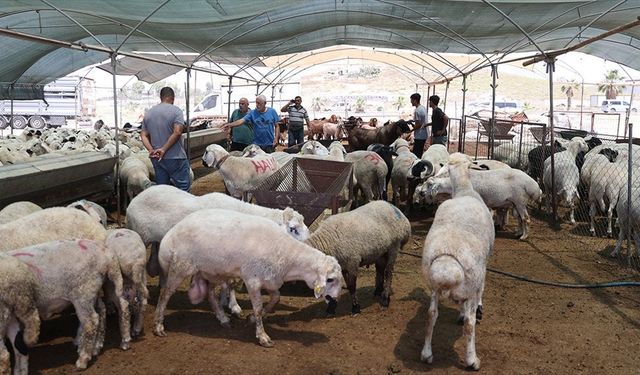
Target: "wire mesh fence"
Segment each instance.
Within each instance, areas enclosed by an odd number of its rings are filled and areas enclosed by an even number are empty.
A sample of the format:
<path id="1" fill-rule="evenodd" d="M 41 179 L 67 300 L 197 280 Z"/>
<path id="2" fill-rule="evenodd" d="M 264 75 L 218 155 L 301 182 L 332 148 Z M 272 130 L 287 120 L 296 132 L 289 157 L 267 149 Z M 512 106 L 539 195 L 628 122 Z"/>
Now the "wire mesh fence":
<path id="1" fill-rule="evenodd" d="M 460 151 L 477 159 L 495 159 L 527 172 L 539 185 L 543 192 L 543 202 L 532 204 L 533 216 L 558 230 L 558 240 L 572 241 L 577 251 L 595 251 L 607 256 L 617 257 L 621 264 L 627 264 L 636 269 L 640 269 L 639 251 L 640 247 L 640 144 L 640 139 L 632 139 L 632 144 L 624 136 L 632 133 L 632 124 L 627 130 L 617 114 L 588 114 L 584 119 L 584 125 L 579 129 L 554 126 L 553 143 L 550 130 L 547 124 L 522 121 L 501 120 L 501 125 L 492 127 L 485 119 L 468 116 L 458 123 L 458 145 L 449 151 Z M 602 133 L 602 129 L 610 130 L 611 134 Z M 554 162 L 550 162 L 552 150 Z M 552 240 L 545 245 L 553 246 Z"/>

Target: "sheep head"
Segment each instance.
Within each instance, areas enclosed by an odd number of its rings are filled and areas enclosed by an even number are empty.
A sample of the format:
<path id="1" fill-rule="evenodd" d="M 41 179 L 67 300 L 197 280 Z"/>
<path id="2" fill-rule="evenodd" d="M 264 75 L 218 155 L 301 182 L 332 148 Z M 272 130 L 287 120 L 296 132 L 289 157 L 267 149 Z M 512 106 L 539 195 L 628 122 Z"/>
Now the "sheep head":
<path id="1" fill-rule="evenodd" d="M 284 225 L 287 232 L 294 238 L 299 241 L 306 241 L 310 237 L 310 233 L 308 228 L 304 222 L 304 217 L 299 213 L 293 209 L 288 207 L 283 210 L 283 218 L 282 225 Z"/>
<path id="2" fill-rule="evenodd" d="M 217 144 L 212 144 L 207 147 L 202 158 L 203 164 L 207 167 L 212 168 L 216 170 L 219 169 L 219 165 L 223 158 L 229 154 L 223 147 Z"/>
<path id="3" fill-rule="evenodd" d="M 242 151 L 242 157 L 246 157 L 251 158 L 256 156 L 260 154 L 267 154 L 259 146 L 255 144 L 252 144 L 248 146 Z"/>
<path id="4" fill-rule="evenodd" d="M 323 261 L 318 264 L 317 274 L 313 283 L 314 295 L 316 298 L 325 297 L 325 302 L 329 305 L 327 311 L 328 315 L 334 315 L 337 307 L 337 302 L 342 288 L 343 278 L 341 268 L 336 259 L 331 256 L 325 255 Z"/>

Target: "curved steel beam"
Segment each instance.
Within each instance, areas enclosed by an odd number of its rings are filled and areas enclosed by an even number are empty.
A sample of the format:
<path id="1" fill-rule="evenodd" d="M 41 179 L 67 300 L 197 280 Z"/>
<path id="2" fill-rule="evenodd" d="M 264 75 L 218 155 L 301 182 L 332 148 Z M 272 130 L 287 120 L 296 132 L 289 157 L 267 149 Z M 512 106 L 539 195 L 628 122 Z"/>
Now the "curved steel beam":
<path id="1" fill-rule="evenodd" d="M 54 9 L 68 19 L 74 23 L 83 30 L 104 48 L 109 48 L 101 42 L 98 38 L 85 27 L 64 11 L 51 4 L 46 0 L 40 0 L 44 3 Z"/>
<path id="2" fill-rule="evenodd" d="M 523 29 L 505 13 L 501 10 L 492 4 L 487 0 L 482 0 L 483 2 L 491 7 L 496 11 L 499 13 L 521 32 L 535 47 L 539 50 L 541 54 L 546 56 L 546 54 L 535 42 L 527 32 Z"/>
<path id="3" fill-rule="evenodd" d="M 143 19 L 139 21 L 137 25 L 131 29 L 119 46 L 115 49 L 116 52 L 119 51 L 126 42 L 134 32 L 138 30 L 140 26 L 141 26 L 153 15 L 171 0 L 165 0 L 165 2 L 159 5 L 150 13 Z"/>
<path id="4" fill-rule="evenodd" d="M 585 29 L 587 29 L 594 23 L 609 13 L 622 4 L 626 2 L 626 0 L 622 0 L 613 6 L 609 8 L 603 12 L 586 25 L 584 28 L 580 27 L 581 30 L 572 38 L 565 44 L 564 48 L 567 48 L 571 42 L 577 38 L 583 33 Z"/>

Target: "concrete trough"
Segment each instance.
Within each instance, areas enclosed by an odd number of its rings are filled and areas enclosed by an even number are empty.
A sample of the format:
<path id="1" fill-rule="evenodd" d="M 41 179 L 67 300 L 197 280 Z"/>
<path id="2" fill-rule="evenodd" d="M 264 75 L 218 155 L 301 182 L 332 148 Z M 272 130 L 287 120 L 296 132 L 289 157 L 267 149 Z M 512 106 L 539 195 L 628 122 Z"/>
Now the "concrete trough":
<path id="1" fill-rule="evenodd" d="M 220 144 L 223 143 L 227 140 L 227 133 L 218 128 L 211 128 L 213 129 L 198 130 L 190 133 L 190 141 L 188 146 L 186 140 L 187 136 L 185 132 L 182 136 L 184 144 L 189 150 L 189 157 L 191 161 L 200 159 L 203 155 L 207 146 L 214 143 Z"/>
<path id="2" fill-rule="evenodd" d="M 112 196 L 114 192 L 114 182 L 113 178 L 114 168 L 117 158 L 102 152 L 85 152 L 80 154 L 68 155 L 39 157 L 30 162 L 0 167 L 0 208 L 17 201 L 29 200 L 43 207 L 49 207 L 69 203 L 82 198 L 95 200 Z"/>

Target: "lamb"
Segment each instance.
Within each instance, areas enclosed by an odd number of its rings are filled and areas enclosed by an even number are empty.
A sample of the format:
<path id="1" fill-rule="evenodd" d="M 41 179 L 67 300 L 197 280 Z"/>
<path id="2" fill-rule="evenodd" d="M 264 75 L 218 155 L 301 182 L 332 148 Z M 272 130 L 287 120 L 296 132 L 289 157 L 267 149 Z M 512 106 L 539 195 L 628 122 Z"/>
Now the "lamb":
<path id="1" fill-rule="evenodd" d="M 422 269 L 431 291 L 431 300 L 427 316 L 427 327 L 424 346 L 421 352 L 421 360 L 432 364 L 433 358 L 431 341 L 438 312 L 439 299 L 449 297 L 459 304 L 464 318 L 464 327 L 463 332 L 466 343 L 465 365 L 479 371 L 481 363 L 475 352 L 475 333 L 476 315 L 480 309 L 485 280 L 486 268 L 489 256 L 492 252 L 495 238 L 491 213 L 478 193 L 474 191 L 468 170 L 471 163 L 467 156 L 459 153 L 453 153 L 449 159 L 449 171 L 453 189 L 453 198 L 440 205 L 425 241 L 422 259 Z"/>
<path id="2" fill-rule="evenodd" d="M 40 320 L 36 305 L 38 297 L 38 282 L 34 274 L 26 264 L 13 257 L 0 252 L 0 374 L 10 374 L 10 355 L 5 346 L 4 341 L 5 337 L 13 348 L 14 356 L 14 374 L 28 374 L 28 363 L 25 359 L 29 348 L 37 343 L 40 330 Z"/>
<path id="3" fill-rule="evenodd" d="M 507 209 L 511 207 L 515 208 L 519 220 L 519 228 L 517 234 L 522 241 L 528 237 L 530 220 L 526 205 L 531 201 L 539 201 L 543 194 L 537 183 L 525 173 L 517 169 L 503 169 L 476 171 L 468 171 L 469 178 L 475 191 L 480 195 L 487 206 L 494 209 Z M 423 195 L 450 194 L 454 193 L 454 186 L 451 178 L 441 177 L 431 177 L 421 186 L 417 190 Z"/>
<path id="4" fill-rule="evenodd" d="M 212 296 L 212 289 L 208 285 L 223 282 L 230 277 L 242 277 L 250 297 L 256 322 L 256 336 L 263 347 L 273 347 L 273 342 L 263 329 L 262 316 L 272 311 L 279 300 L 279 289 L 285 281 L 303 280 L 313 289 L 316 298 L 324 297 L 331 307 L 331 313 L 335 312 L 342 281 L 341 269 L 336 259 L 292 238 L 277 224 L 267 219 L 226 210 L 206 209 L 193 213 L 174 226 L 167 234 L 160 245 L 159 258 L 162 269 L 166 276 L 166 282 L 162 286 L 156 310 L 154 333 L 159 336 L 167 336 L 163 325 L 165 309 L 169 299 L 185 278 L 194 276 L 188 294 L 192 303 L 199 303 L 207 294 L 218 319 L 223 325 L 228 325 L 229 320 Z M 261 289 L 266 289 L 271 298 L 267 306 L 263 309 Z M 243 241 L 236 240 L 243 237 Z"/>
<path id="5" fill-rule="evenodd" d="M 135 156 L 130 156 L 123 160 L 120 166 L 120 178 L 121 186 L 126 189 L 126 195 L 129 201 L 141 192 L 154 184 L 150 179 L 149 171 L 145 163 Z"/>
<path id="6" fill-rule="evenodd" d="M 8 223 L 0 225 L 0 252 L 16 249 L 22 247 L 46 242 L 56 240 L 79 238 L 94 240 L 99 241 L 104 241 L 106 237 L 106 231 L 100 223 L 91 218 L 85 213 L 75 209 L 64 207 L 54 207 L 38 211 Z M 32 228 L 28 235 L 24 235 L 24 228 Z"/>
<path id="7" fill-rule="evenodd" d="M 93 202 L 83 199 L 82 199 L 68 205 L 67 207 L 72 208 L 78 209 L 87 213 L 93 218 L 102 224 L 104 228 L 107 228 L 108 221 L 107 220 L 107 214 L 105 209 L 97 203 Z"/>
<path id="8" fill-rule="evenodd" d="M 406 201 L 406 212 L 410 212 L 411 203 L 411 199 L 413 192 L 409 190 L 409 177 L 411 177 L 411 172 L 413 164 L 418 158 L 409 149 L 408 143 L 402 139 L 397 139 L 392 145 L 395 151 L 398 156 L 395 159 L 393 169 L 391 175 L 391 181 L 393 198 L 393 203 L 397 206 L 399 201 Z"/>
<path id="9" fill-rule="evenodd" d="M 355 205 L 358 206 L 358 191 L 361 191 L 364 196 L 364 204 L 374 199 L 380 199 L 384 196 L 386 189 L 386 177 L 388 170 L 385 162 L 378 154 L 372 151 L 364 151 L 360 150 L 351 152 L 345 155 L 344 161 L 353 163 L 354 187 L 354 193 Z"/>
<path id="10" fill-rule="evenodd" d="M 3 208 L 0 212 L 0 225 L 5 224 L 43 209 L 38 205 L 29 201 L 19 201 L 10 204 Z"/>
<path id="11" fill-rule="evenodd" d="M 293 237 L 302 241 L 309 237 L 309 231 L 304 222 L 304 217 L 289 207 L 284 210 L 272 209 L 244 202 L 220 193 L 212 193 L 201 196 L 195 196 L 169 185 L 156 185 L 144 191 L 133 199 L 127 208 L 127 228 L 131 229 L 138 233 L 145 244 L 154 243 L 159 243 L 169 230 L 177 223 L 189 214 L 204 208 L 221 208 L 267 218 L 284 227 Z M 147 268 L 148 274 L 154 277 L 159 274 L 157 259 L 157 250 L 153 247 Z"/>
<path id="12" fill-rule="evenodd" d="M 78 334 L 79 356 L 75 366 L 79 369 L 86 369 L 89 360 L 101 350 L 104 338 L 104 330 L 106 309 L 99 298 L 99 294 L 107 278 L 114 284 L 121 308 L 125 313 L 120 323 L 123 335 L 121 343 L 121 349 L 127 349 L 130 341 L 128 326 L 122 327 L 123 321 L 128 322 L 128 304 L 122 297 L 122 278 L 116 256 L 101 242 L 81 239 L 47 242 L 10 251 L 8 255 L 15 257 L 26 264 L 38 276 L 36 305 L 41 319 L 45 320 L 72 304 L 80 323 L 80 328 Z M 26 356 L 22 360 L 28 360 Z"/>
<path id="13" fill-rule="evenodd" d="M 252 158 L 247 158 L 231 156 L 221 145 L 213 144 L 207 147 L 202 158 L 204 165 L 219 171 L 224 181 L 226 187 L 232 197 L 242 198 L 245 194 L 256 187 L 261 182 L 273 174 L 279 167 L 275 158 L 268 154 L 259 154 Z"/>
<path id="14" fill-rule="evenodd" d="M 588 150 L 588 146 L 582 137 L 574 137 L 567 146 L 567 150 L 560 152 L 555 155 L 555 167 L 554 176 L 552 176 L 551 169 L 551 157 L 547 158 L 544 163 L 543 183 L 547 194 L 547 205 L 549 205 L 552 198 L 553 193 L 551 188 L 552 178 L 555 178 L 556 184 L 556 194 L 561 196 L 570 209 L 570 220 L 571 224 L 575 224 L 574 209 L 574 198 L 579 198 L 578 187 L 580 178 L 578 168 L 575 163 L 576 156 L 579 152 Z"/>
<path id="15" fill-rule="evenodd" d="M 359 267 L 375 264 L 376 269 L 375 296 L 381 296 L 380 305 L 387 308 L 390 302 L 391 286 L 395 261 L 400 250 L 407 243 L 411 236 L 411 225 L 407 218 L 394 206 L 384 201 L 374 201 L 349 212 L 333 215 L 324 220 L 312 234 L 307 243 L 311 246 L 337 259 L 339 263 L 351 297 L 352 305 L 351 311 L 353 315 L 360 313 L 360 305 L 356 296 L 356 285 Z"/>
<path id="16" fill-rule="evenodd" d="M 146 247 L 140 236 L 132 230 L 122 228 L 107 231 L 107 237 L 105 241 L 106 246 L 116 254 L 119 263 L 124 285 L 123 285 L 125 297 L 132 308 L 134 315 L 133 329 L 131 331 L 132 336 L 136 337 L 142 334 L 144 319 L 144 310 L 148 300 L 149 294 L 146 284 L 146 274 L 145 270 L 146 260 Z M 109 290 L 109 300 L 113 301 L 117 301 L 117 294 L 111 287 Z M 116 307 L 120 306 L 116 302 Z"/>

